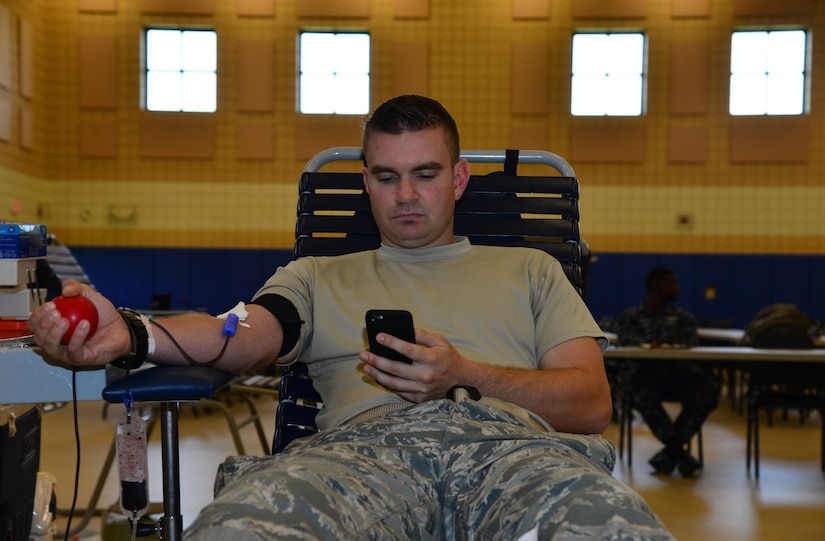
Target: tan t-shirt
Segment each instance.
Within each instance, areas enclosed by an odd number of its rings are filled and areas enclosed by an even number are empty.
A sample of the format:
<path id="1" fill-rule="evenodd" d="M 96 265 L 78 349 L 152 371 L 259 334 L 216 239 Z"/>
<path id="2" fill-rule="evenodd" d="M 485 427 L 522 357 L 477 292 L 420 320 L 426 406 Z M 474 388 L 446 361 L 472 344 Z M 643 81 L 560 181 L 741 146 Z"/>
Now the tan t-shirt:
<path id="1" fill-rule="evenodd" d="M 321 429 L 335 426 L 372 407 L 402 399 L 379 385 L 364 374 L 358 356 L 367 346 L 365 314 L 368 309 L 405 309 L 412 313 L 415 326 L 444 336 L 462 355 L 474 361 L 501 366 L 537 368 L 539 359 L 548 349 L 573 338 L 587 336 L 599 338 L 602 349 L 608 344 L 584 303 L 569 282 L 559 262 L 542 251 L 509 247 L 472 246 L 464 237 L 454 244 L 432 248 L 404 249 L 383 246 L 377 250 L 334 257 L 308 257 L 291 262 L 277 271 L 255 295 L 280 294 L 294 303 L 304 323 L 301 330 L 299 360 L 307 364 L 316 388 L 324 399 L 324 407 L 316 420 Z"/>

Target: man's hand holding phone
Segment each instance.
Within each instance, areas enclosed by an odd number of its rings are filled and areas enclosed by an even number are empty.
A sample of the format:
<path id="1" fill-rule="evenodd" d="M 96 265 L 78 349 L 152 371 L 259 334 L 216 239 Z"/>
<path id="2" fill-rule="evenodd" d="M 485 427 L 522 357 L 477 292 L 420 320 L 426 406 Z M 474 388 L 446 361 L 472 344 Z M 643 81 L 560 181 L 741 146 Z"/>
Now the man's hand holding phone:
<path id="1" fill-rule="evenodd" d="M 419 329 L 417 340 L 412 318 L 409 312 L 396 310 L 370 310 L 366 316 L 369 350 L 362 353 L 360 358 L 364 363 L 364 371 L 380 385 L 398 394 L 401 398 L 416 403 L 445 397 L 448 390 L 457 384 L 466 384 L 466 374 L 472 371 L 472 362 L 466 359 L 442 336 Z M 402 354 L 377 341 L 376 337 L 380 332 L 419 346 L 415 364 Z"/>

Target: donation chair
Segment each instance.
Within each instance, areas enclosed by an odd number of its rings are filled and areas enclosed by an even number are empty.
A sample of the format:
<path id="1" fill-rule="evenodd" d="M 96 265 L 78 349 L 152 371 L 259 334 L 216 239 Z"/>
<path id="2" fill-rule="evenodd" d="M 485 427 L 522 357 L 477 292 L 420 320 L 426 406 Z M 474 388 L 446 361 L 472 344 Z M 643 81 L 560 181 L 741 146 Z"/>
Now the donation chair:
<path id="1" fill-rule="evenodd" d="M 565 160 L 548 151 L 465 151 L 460 156 L 471 162 L 503 164 L 503 171 L 472 177 L 455 210 L 455 234 L 468 237 L 473 244 L 530 247 L 545 251 L 559 260 L 573 286 L 582 294 L 582 254 L 579 231 L 579 187 L 572 168 Z M 362 173 L 332 172 L 319 171 L 324 165 L 337 161 L 362 161 L 361 148 L 339 147 L 321 152 L 308 162 L 300 181 L 294 257 L 339 255 L 378 248 L 380 244 L 379 232 L 372 218 L 368 196 L 363 188 Z M 321 403 L 302 362 L 285 367 L 281 383 L 273 453 L 280 453 L 293 439 L 317 432 L 315 418 Z M 516 173 L 519 163 L 538 164 L 549 167 L 560 176 L 521 176 Z"/>
<path id="2" fill-rule="evenodd" d="M 581 255 L 579 230 L 578 183 L 571 166 L 561 157 L 545 151 L 509 151 L 466 151 L 461 156 L 472 162 L 503 164 L 503 172 L 472 177 L 466 192 L 456 207 L 456 234 L 468 236 L 471 242 L 479 244 L 532 247 L 546 251 L 561 262 L 569 280 L 581 294 Z M 321 166 L 334 161 L 362 161 L 360 148 L 340 147 L 321 152 L 308 162 L 300 181 L 294 257 L 341 254 L 377 248 L 380 244 L 377 228 L 372 218 L 367 194 L 363 190 L 362 173 L 320 172 Z M 210 368 L 186 366 L 182 367 L 153 367 L 134 374 L 127 384 L 136 402 L 147 400 L 161 403 L 164 515 L 158 524 L 159 536 L 166 541 L 178 541 L 182 535 L 182 518 L 180 512 L 180 492 L 177 409 L 181 401 L 207 399 L 230 384 L 234 376 Z M 283 368 L 272 450 L 280 453 L 294 438 L 316 433 L 315 416 L 321 404 L 302 363 Z M 516 174 L 518 164 L 548 165 L 557 176 L 520 176 Z M 120 404 L 127 383 L 122 378 L 104 389 L 104 400 Z"/>

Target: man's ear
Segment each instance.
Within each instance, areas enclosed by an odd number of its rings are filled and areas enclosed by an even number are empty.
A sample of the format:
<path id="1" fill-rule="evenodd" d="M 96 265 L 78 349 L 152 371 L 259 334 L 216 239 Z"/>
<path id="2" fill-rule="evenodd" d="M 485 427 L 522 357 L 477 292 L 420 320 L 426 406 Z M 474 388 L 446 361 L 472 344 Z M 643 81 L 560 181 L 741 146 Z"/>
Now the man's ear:
<path id="1" fill-rule="evenodd" d="M 470 177 L 470 169 L 468 161 L 465 159 L 461 159 L 454 165 L 454 178 L 455 200 L 459 200 L 462 196 L 468 184 Z"/>
<path id="2" fill-rule="evenodd" d="M 366 193 L 369 194 L 368 172 L 366 165 L 362 170 L 364 188 Z"/>

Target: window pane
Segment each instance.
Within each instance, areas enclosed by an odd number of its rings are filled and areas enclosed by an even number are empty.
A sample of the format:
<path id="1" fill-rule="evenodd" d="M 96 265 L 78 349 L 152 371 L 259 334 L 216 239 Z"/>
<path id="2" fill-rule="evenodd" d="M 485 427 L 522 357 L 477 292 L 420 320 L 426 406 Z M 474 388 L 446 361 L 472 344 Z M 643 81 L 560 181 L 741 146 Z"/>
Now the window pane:
<path id="1" fill-rule="evenodd" d="M 182 68 L 181 57 L 181 35 L 180 31 L 174 30 L 147 30 L 147 70 L 171 70 L 178 71 Z"/>
<path id="2" fill-rule="evenodd" d="M 216 112 L 216 77 L 215 73 L 192 72 L 186 72 L 182 74 L 182 91 L 183 111 L 190 112 Z"/>
<path id="3" fill-rule="evenodd" d="M 641 35 L 637 34 L 613 34 L 610 37 L 606 52 L 609 59 L 609 72 L 612 74 L 629 74 L 638 75 L 642 73 L 643 69 L 643 39 Z"/>
<path id="4" fill-rule="evenodd" d="M 802 73 L 805 69 L 805 33 L 802 31 L 787 31 L 783 32 L 771 32 L 769 36 L 769 46 L 767 54 L 767 60 L 768 70 L 772 73 Z"/>
<path id="5" fill-rule="evenodd" d="M 330 114 L 334 113 L 333 87 L 335 78 L 333 74 L 303 74 L 300 78 L 300 104 L 302 113 L 313 114 Z"/>
<path id="6" fill-rule="evenodd" d="M 606 56 L 602 53 L 607 47 L 608 39 L 606 35 L 602 34 L 578 34 L 573 36 L 573 49 L 572 70 L 574 75 L 582 75 L 605 74 L 607 70 Z"/>
<path id="7" fill-rule="evenodd" d="M 585 116 L 601 116 L 607 113 L 606 108 L 607 80 L 605 76 L 577 75 L 572 78 L 571 93 L 571 114 Z"/>
<path id="8" fill-rule="evenodd" d="M 756 115 L 765 113 L 766 77 L 761 74 L 737 74 L 731 76 L 730 107 L 730 114 L 735 115 Z"/>
<path id="9" fill-rule="evenodd" d="M 370 49 L 369 36 L 362 34 L 339 34 L 336 39 L 334 52 L 335 62 L 335 71 L 338 73 L 369 73 Z"/>
<path id="10" fill-rule="evenodd" d="M 766 110 L 767 114 L 773 114 L 777 115 L 788 114 L 793 114 L 797 115 L 803 113 L 804 76 L 801 74 L 784 74 L 781 76 L 769 76 L 767 79 L 767 101 Z"/>
<path id="11" fill-rule="evenodd" d="M 149 91 L 147 94 L 147 109 L 154 111 L 181 111 L 181 76 L 180 72 L 149 72 L 147 75 L 147 87 Z"/>
<path id="12" fill-rule="evenodd" d="M 607 115 L 617 115 L 632 116 L 641 114 L 641 102 L 640 97 L 642 93 L 642 84 L 641 77 L 637 76 L 611 76 L 607 78 Z"/>
<path id="13" fill-rule="evenodd" d="M 339 74 L 336 78 L 334 96 L 335 108 L 335 113 L 340 114 L 359 114 L 369 108 L 369 76 L 356 74 L 350 75 L 343 75 Z"/>
<path id="14" fill-rule="evenodd" d="M 216 35 L 214 32 L 183 32 L 183 69 L 187 71 L 216 71 L 217 63 L 216 52 L 217 48 Z"/>
<path id="15" fill-rule="evenodd" d="M 330 54 L 331 51 L 335 51 L 335 34 L 302 33 L 300 41 L 300 68 L 301 72 L 330 73 L 334 71 L 334 54 Z"/>
<path id="16" fill-rule="evenodd" d="M 732 40 L 731 61 L 731 73 L 767 73 L 767 45 L 768 41 L 766 32 L 738 32 L 733 34 Z"/>

